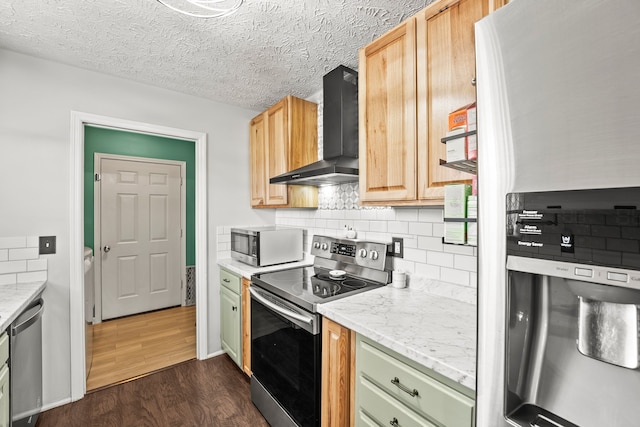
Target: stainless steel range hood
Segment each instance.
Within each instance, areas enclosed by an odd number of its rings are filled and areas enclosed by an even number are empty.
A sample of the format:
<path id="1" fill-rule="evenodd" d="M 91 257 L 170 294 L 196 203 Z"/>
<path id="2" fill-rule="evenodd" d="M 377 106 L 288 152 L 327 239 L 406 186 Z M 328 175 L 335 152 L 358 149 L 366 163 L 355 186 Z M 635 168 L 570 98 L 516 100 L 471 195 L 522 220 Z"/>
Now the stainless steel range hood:
<path id="1" fill-rule="evenodd" d="M 325 75 L 323 79 L 323 95 L 324 99 L 323 114 L 323 159 L 313 163 L 269 179 L 271 184 L 308 185 L 320 186 L 358 181 L 358 91 L 357 72 L 344 66 L 340 66 Z"/>

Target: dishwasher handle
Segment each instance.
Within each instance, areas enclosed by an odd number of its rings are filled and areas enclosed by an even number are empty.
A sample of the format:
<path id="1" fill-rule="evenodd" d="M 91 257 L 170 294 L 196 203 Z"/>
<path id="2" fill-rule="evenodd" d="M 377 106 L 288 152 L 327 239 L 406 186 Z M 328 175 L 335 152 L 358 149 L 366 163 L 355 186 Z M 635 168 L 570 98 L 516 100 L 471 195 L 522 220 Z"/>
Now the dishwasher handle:
<path id="1" fill-rule="evenodd" d="M 44 302 L 41 297 L 31 308 L 35 307 L 39 305 L 39 309 L 34 313 L 30 317 L 19 324 L 11 327 L 11 336 L 15 336 L 32 325 L 42 317 L 44 306 Z"/>

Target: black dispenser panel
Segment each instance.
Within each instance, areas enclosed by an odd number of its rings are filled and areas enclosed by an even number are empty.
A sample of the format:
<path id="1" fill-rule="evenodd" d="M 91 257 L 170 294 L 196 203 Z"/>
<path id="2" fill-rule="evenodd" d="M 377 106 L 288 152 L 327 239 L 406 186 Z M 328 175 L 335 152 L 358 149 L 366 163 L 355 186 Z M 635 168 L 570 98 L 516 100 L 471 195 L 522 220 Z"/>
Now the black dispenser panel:
<path id="1" fill-rule="evenodd" d="M 507 253 L 510 255 L 629 269 L 640 269 L 640 187 L 563 191 L 545 192 L 511 193 L 506 196 Z"/>

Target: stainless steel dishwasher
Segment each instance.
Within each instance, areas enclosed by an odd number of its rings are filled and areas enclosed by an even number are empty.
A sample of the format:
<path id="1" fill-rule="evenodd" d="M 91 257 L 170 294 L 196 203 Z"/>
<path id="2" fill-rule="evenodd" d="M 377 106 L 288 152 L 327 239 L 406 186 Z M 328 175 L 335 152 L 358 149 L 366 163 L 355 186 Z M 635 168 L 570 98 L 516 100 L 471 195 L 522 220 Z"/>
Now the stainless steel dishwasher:
<path id="1" fill-rule="evenodd" d="M 42 322 L 41 318 L 44 308 L 44 300 L 38 295 L 18 317 L 10 327 L 10 381 L 11 385 L 10 399 L 12 427 L 35 426 L 39 414 L 42 407 Z"/>

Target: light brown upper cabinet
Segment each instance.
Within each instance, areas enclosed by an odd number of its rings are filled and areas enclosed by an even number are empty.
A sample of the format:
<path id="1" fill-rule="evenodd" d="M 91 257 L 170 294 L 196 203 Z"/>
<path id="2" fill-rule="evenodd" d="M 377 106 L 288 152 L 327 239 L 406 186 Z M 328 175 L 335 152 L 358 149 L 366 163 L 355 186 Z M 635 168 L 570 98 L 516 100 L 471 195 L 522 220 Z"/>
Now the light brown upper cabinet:
<path id="1" fill-rule="evenodd" d="M 445 145 L 440 142 L 447 132 L 449 113 L 475 100 L 475 86 L 471 83 L 475 76 L 475 50 L 474 23 L 503 4 L 505 0 L 441 0 L 432 4 L 362 49 L 359 56 L 360 170 L 360 200 L 363 205 L 443 205 L 444 185 L 453 182 L 470 182 L 471 175 L 441 166 L 440 159 L 446 159 Z"/>
<path id="2" fill-rule="evenodd" d="M 411 18 L 359 51 L 359 185 L 361 202 L 395 202 L 397 201 L 416 200 L 416 18 Z"/>
<path id="3" fill-rule="evenodd" d="M 286 208 L 317 207 L 317 187 L 308 186 L 269 184 L 269 178 L 309 164 L 318 159 L 317 140 L 317 104 L 290 96 L 288 96 L 251 120 L 250 126 L 251 206 L 255 208 Z"/>

